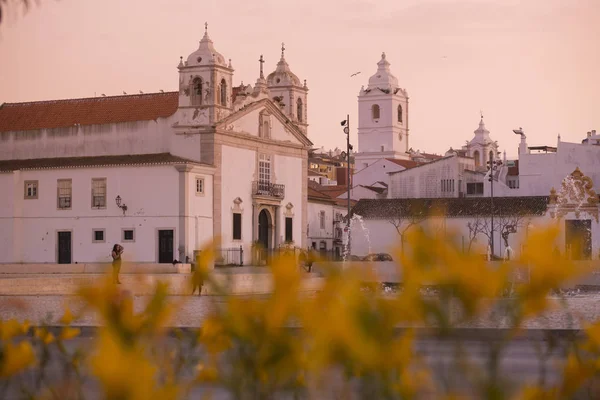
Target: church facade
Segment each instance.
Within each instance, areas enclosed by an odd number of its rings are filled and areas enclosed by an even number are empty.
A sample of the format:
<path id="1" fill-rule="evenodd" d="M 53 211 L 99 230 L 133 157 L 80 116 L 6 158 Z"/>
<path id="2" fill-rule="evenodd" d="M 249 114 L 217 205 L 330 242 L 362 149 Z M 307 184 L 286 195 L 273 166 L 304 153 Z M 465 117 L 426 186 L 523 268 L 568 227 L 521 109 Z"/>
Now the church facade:
<path id="1" fill-rule="evenodd" d="M 222 253 L 217 255 L 226 264 L 251 264 L 255 245 L 274 250 L 284 244 L 305 248 L 307 232 L 307 155 L 312 144 L 307 135 L 307 86 L 290 69 L 283 52 L 274 72 L 265 77 L 263 71 L 264 59 L 260 57 L 260 73 L 255 85 L 234 86 L 232 62 L 218 53 L 206 30 L 198 48 L 178 64 L 179 90 L 174 92 L 7 104 L 0 105 L 0 187 L 4 194 L 0 200 L 0 263 L 85 263 L 110 261 L 110 250 L 116 242 L 125 246 L 125 260 L 160 263 L 184 260 L 213 239 Z"/>

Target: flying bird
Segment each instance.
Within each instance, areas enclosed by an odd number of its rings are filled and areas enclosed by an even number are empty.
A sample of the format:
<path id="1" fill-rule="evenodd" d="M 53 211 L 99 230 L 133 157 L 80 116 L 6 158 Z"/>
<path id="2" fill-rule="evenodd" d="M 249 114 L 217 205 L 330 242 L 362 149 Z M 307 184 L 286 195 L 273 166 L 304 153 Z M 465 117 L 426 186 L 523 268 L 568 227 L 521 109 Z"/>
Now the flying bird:
<path id="1" fill-rule="evenodd" d="M 353 77 L 361 73 L 360 71 L 358 72 L 357 72 L 351 75 L 351 77 Z"/>

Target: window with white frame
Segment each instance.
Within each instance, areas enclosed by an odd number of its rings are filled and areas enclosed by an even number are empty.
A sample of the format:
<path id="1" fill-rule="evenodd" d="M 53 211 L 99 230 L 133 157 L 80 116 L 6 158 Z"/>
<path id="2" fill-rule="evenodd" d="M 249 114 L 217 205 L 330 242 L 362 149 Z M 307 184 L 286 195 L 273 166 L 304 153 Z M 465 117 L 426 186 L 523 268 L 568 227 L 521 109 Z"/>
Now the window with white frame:
<path id="1" fill-rule="evenodd" d="M 135 240 L 135 229 L 131 228 L 127 228 L 129 229 L 123 229 L 122 232 L 122 241 L 125 242 L 134 242 Z"/>
<path id="2" fill-rule="evenodd" d="M 199 195 L 203 195 L 204 193 L 204 178 L 202 177 L 196 177 L 195 182 L 195 186 L 196 194 Z"/>
<path id="3" fill-rule="evenodd" d="M 319 216 L 319 221 L 320 229 L 325 229 L 325 211 L 320 211 Z"/>
<path id="4" fill-rule="evenodd" d="M 259 182 L 270 183 L 271 181 L 271 156 L 266 154 L 260 154 L 259 159 Z"/>
<path id="5" fill-rule="evenodd" d="M 107 187 L 106 178 L 92 178 L 92 194 L 91 198 L 92 202 L 92 208 L 106 208 L 106 189 Z"/>
<path id="6" fill-rule="evenodd" d="M 57 182 L 57 209 L 71 209 L 72 203 L 72 179 L 58 179 Z"/>
<path id="7" fill-rule="evenodd" d="M 92 242 L 95 243 L 104 243 L 105 241 L 105 230 L 103 229 L 93 229 L 92 234 Z"/>
<path id="8" fill-rule="evenodd" d="M 28 180 L 24 182 L 24 198 L 27 199 L 37 199 L 38 197 L 38 181 L 36 180 Z"/>

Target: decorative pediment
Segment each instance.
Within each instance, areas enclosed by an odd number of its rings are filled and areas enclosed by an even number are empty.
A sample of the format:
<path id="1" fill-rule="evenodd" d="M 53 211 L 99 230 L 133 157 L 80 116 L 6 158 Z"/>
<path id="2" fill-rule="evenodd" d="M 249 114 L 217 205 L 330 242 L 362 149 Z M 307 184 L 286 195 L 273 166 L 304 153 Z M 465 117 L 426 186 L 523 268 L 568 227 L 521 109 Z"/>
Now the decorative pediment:
<path id="1" fill-rule="evenodd" d="M 551 188 L 549 201 L 550 207 L 550 213 L 552 217 L 560 218 L 572 212 L 578 219 L 582 213 L 586 213 L 593 217 L 598 223 L 599 217 L 599 197 L 593 189 L 594 184 L 591 178 L 585 175 L 577 167 L 574 172 L 564 178 L 561 184 L 561 189 L 557 192 L 555 188 Z"/>

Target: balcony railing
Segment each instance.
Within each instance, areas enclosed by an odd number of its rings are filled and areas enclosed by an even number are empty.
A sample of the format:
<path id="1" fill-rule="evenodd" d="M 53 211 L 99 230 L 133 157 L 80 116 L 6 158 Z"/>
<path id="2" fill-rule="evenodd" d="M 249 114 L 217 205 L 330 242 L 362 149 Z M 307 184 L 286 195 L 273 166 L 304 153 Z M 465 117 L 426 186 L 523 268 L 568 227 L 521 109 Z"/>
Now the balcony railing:
<path id="1" fill-rule="evenodd" d="M 253 195 L 267 196 L 269 197 L 280 198 L 280 199 L 284 198 L 285 190 L 285 185 L 281 184 L 274 184 L 269 182 L 255 181 L 253 183 Z"/>

